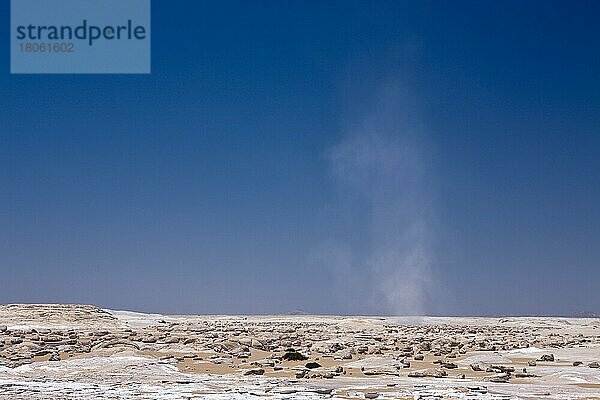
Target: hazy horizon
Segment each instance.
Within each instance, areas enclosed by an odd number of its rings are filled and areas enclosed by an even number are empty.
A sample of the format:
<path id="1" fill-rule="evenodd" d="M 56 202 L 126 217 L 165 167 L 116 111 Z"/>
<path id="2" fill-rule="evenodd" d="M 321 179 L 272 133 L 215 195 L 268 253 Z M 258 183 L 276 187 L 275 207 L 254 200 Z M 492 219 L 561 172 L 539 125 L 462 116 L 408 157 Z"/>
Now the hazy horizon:
<path id="1" fill-rule="evenodd" d="M 10 75 L 9 40 L 0 41 L 0 303 L 91 303 L 107 309 L 176 314 L 280 314 L 302 309 L 312 314 L 498 316 L 600 314 L 600 42 L 600 3 L 591 1 L 509 2 L 251 2 L 200 3 L 187 1 L 152 3 L 152 73 L 148 75 Z M 9 24 L 1 24 L 0 33 L 9 38 Z M 0 9 L 8 22 L 8 1 Z"/>

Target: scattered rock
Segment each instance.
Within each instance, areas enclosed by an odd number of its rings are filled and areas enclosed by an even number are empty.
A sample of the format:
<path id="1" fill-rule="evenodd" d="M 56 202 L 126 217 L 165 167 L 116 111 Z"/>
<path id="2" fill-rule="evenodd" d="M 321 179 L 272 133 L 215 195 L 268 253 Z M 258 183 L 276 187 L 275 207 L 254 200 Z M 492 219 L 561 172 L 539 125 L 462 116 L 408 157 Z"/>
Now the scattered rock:
<path id="1" fill-rule="evenodd" d="M 408 376 L 409 377 L 421 378 L 425 377 L 442 378 L 447 376 L 447 372 L 441 369 L 425 369 L 427 370 L 414 371 L 409 373 Z"/>
<path id="2" fill-rule="evenodd" d="M 537 375 L 525 372 L 518 372 L 514 374 L 515 378 L 528 378 L 537 377 Z"/>
<path id="3" fill-rule="evenodd" d="M 510 378 L 510 375 L 506 373 L 502 373 L 504 374 L 499 374 L 488 378 L 487 380 L 490 382 L 497 383 L 508 383 Z"/>
<path id="4" fill-rule="evenodd" d="M 89 352 L 91 357 L 109 357 L 120 354 L 133 359 L 140 355 L 154 366 L 159 364 L 175 366 L 188 375 L 189 382 L 196 383 L 200 378 L 190 378 L 195 373 L 210 373 L 217 363 L 225 373 L 237 373 L 242 393 L 260 396 L 286 392 L 296 393 L 297 388 L 278 388 L 280 378 L 259 379 L 241 378 L 241 374 L 265 376 L 270 371 L 285 371 L 297 379 L 285 379 L 291 386 L 300 385 L 303 392 L 315 392 L 320 379 L 333 379 L 344 374 L 343 384 L 361 397 L 369 398 L 384 397 L 384 392 L 364 392 L 377 389 L 352 388 L 352 381 L 365 382 L 364 375 L 391 375 L 415 378 L 436 378 L 453 377 L 443 386 L 454 387 L 460 386 L 468 398 L 488 391 L 484 386 L 464 386 L 470 382 L 459 382 L 454 379 L 467 379 L 464 368 L 451 372 L 458 367 L 456 360 L 486 351 L 495 352 L 490 359 L 498 359 L 511 350 L 536 347 L 548 352 L 558 349 L 583 349 L 600 345 L 600 335 L 591 335 L 575 326 L 564 329 L 555 329 L 551 321 L 548 325 L 518 321 L 510 318 L 500 326 L 458 321 L 447 324 L 406 325 L 387 319 L 336 318 L 268 319 L 250 317 L 204 318 L 177 317 L 160 320 L 154 316 L 143 323 L 115 321 L 115 317 L 105 313 L 101 324 L 90 322 L 84 314 L 63 319 L 62 310 L 56 316 L 51 306 L 40 312 L 37 322 L 20 310 L 18 319 L 6 314 L 10 307 L 0 305 L 0 322 L 23 328 L 0 329 L 0 366 L 12 368 L 33 362 L 48 360 L 56 361 Z M 516 368 L 506 360 L 506 365 L 489 365 L 487 361 L 466 365 L 478 374 L 470 374 L 474 385 L 483 381 L 505 383 L 515 378 L 535 378 L 534 368 Z M 3 385 L 0 392 L 9 390 L 8 397 L 41 399 L 35 395 Z M 599 367 L 597 362 L 589 362 L 587 353 L 578 361 L 572 362 L 573 366 Z M 436 368 L 402 372 L 407 368 L 424 365 L 435 358 Z M 536 353 L 533 357 L 543 354 L 539 362 L 559 361 L 552 354 Z M 174 379 L 163 376 L 155 381 L 167 385 L 176 383 Z M 386 384 L 404 387 L 404 381 L 385 378 Z M 552 364 L 553 369 L 570 369 L 569 363 Z M 45 369 L 43 378 L 58 371 L 61 367 Z M 132 379 L 143 381 L 146 374 L 134 372 Z M 96 379 L 93 374 L 103 375 L 104 371 L 89 372 L 90 380 Z M 364 364 L 363 374 L 356 374 L 356 367 Z M 309 385 L 298 379 L 315 379 Z M 324 386 L 334 387 L 334 382 L 323 382 Z M 135 371 L 152 370 L 152 365 Z M 534 367 L 537 361 L 531 360 L 527 364 Z M 597 330 L 600 325 L 586 325 Z M 70 362 L 58 364 L 69 368 Z M 270 354 L 263 354 L 256 350 L 265 350 Z M 423 381 L 414 380 L 415 387 Z M 354 360 L 346 364 L 340 360 Z M 479 373 L 487 368 L 488 374 Z"/>
<path id="5" fill-rule="evenodd" d="M 491 365 L 490 368 L 495 371 L 497 371 L 503 373 L 511 373 L 515 371 L 515 369 L 514 367 L 510 367 L 498 365 Z"/>
<path id="6" fill-rule="evenodd" d="M 555 361 L 554 355 L 552 354 L 545 354 L 541 356 L 537 361 L 546 362 L 551 362 Z"/>
<path id="7" fill-rule="evenodd" d="M 470 368 L 474 371 L 479 372 L 479 371 L 483 371 L 483 370 L 480 366 L 479 364 L 473 363 L 474 364 L 470 364 Z"/>
<path id="8" fill-rule="evenodd" d="M 244 375 L 263 375 L 265 372 L 265 370 L 261 368 L 256 368 L 254 369 L 245 370 Z"/>
<path id="9" fill-rule="evenodd" d="M 283 360 L 290 361 L 304 361 L 308 359 L 309 358 L 300 353 L 295 351 L 291 351 L 293 352 L 288 352 L 283 355 Z"/>
<path id="10" fill-rule="evenodd" d="M 322 367 L 322 365 L 316 362 L 309 362 L 305 364 L 305 367 L 309 369 L 313 369 Z"/>
<path id="11" fill-rule="evenodd" d="M 488 391 L 486 387 L 476 386 L 467 386 L 467 389 L 471 392 L 483 394 L 486 394 Z"/>

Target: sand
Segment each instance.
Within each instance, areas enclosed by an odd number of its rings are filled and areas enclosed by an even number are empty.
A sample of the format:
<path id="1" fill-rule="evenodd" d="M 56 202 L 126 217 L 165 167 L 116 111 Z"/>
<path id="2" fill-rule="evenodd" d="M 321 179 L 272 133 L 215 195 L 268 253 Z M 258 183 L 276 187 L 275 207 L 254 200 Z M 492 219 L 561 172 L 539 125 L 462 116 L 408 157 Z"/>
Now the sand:
<path id="1" fill-rule="evenodd" d="M 600 368 L 592 368 L 594 362 L 600 362 L 600 320 L 581 318 L 511 318 L 308 316 L 198 316 L 149 314 L 104 310 L 91 306 L 69 305 L 0 305 L 0 399 L 213 399 L 288 398 L 309 399 L 332 398 L 424 399 L 428 398 L 469 399 L 600 399 Z M 300 355 L 304 360 L 285 360 L 286 353 Z"/>

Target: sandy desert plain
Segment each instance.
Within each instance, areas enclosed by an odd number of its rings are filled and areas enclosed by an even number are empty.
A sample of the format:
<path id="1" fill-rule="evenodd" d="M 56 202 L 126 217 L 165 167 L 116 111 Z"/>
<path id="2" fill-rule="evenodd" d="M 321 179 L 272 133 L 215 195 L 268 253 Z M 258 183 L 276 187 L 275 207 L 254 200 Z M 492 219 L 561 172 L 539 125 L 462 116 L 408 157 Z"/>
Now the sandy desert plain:
<path id="1" fill-rule="evenodd" d="M 497 318 L 453 317 L 372 317 L 295 315 L 267 316 L 209 316 L 148 314 L 107 310 L 85 305 L 0 305 L 0 399 L 327 399 L 600 399 L 600 318 L 519 317 Z"/>

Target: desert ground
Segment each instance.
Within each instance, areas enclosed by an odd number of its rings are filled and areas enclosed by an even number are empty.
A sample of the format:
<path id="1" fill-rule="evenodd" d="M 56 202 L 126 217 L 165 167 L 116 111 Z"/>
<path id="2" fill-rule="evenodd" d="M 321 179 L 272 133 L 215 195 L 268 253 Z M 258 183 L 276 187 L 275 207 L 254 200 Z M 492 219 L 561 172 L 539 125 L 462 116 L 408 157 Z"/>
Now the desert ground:
<path id="1" fill-rule="evenodd" d="M 600 319 L 587 318 L 511 317 L 505 318 L 445 317 L 368 317 L 295 315 L 269 316 L 209 316 L 148 314 L 107 310 L 85 305 L 0 305 L 0 399 L 289 399 L 600 399 Z"/>

